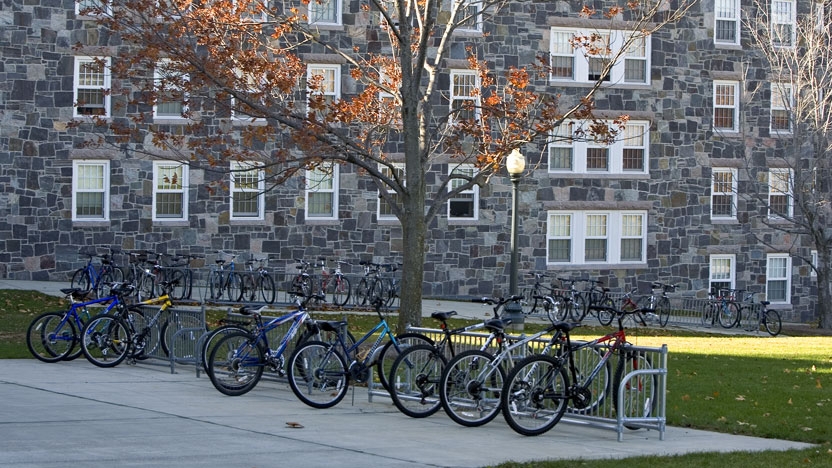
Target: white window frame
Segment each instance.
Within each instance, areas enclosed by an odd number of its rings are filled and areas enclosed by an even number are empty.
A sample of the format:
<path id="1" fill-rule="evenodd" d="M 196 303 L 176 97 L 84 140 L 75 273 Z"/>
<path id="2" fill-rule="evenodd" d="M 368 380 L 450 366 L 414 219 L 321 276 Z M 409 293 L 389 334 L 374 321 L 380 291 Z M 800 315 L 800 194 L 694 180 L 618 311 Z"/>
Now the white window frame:
<path id="1" fill-rule="evenodd" d="M 447 201 L 447 214 L 449 222 L 460 221 L 474 221 L 478 220 L 479 208 L 479 185 L 474 186 L 461 192 L 456 198 L 452 197 Z M 458 202 L 463 201 L 469 201 L 472 205 L 472 216 L 452 216 L 451 202 Z M 461 173 L 470 177 L 474 177 L 478 172 L 476 167 L 472 164 L 449 164 L 449 175 L 456 173 Z M 450 179 L 448 186 L 449 191 L 467 182 L 462 179 Z"/>
<path id="2" fill-rule="evenodd" d="M 450 98 L 449 111 L 450 115 L 449 122 L 453 123 L 457 114 L 453 111 L 456 109 L 455 104 L 458 102 L 462 103 L 468 101 L 473 102 L 475 119 L 479 119 L 481 113 L 480 104 L 480 96 L 479 92 L 481 85 L 479 76 L 475 70 L 459 69 L 450 69 L 450 80 L 449 87 Z M 469 87 L 473 90 L 478 91 L 475 95 L 460 93 L 462 87 Z M 465 77 L 466 81 L 457 86 L 457 78 Z M 469 78 L 473 78 L 473 83 L 468 82 Z"/>
<path id="3" fill-rule="evenodd" d="M 189 97 L 187 91 L 172 89 L 161 89 L 160 84 L 165 77 L 161 70 L 173 61 L 169 59 L 163 59 L 158 61 L 154 70 L 154 86 L 157 92 L 157 96 L 153 106 L 153 115 L 154 121 L 177 121 L 188 120 L 182 116 L 188 112 L 188 106 L 187 101 Z M 160 114 L 160 104 L 179 104 L 180 106 L 178 113 L 168 113 Z M 183 92 L 182 101 L 164 100 L 162 95 L 168 91 Z M 189 81 L 189 74 L 179 74 L 184 81 Z"/>
<path id="4" fill-rule="evenodd" d="M 72 170 L 72 221 L 109 221 L 110 189 L 110 160 L 74 160 Z M 79 203 L 78 197 L 82 194 L 101 194 L 101 204 L 102 214 L 94 216 L 90 215 L 78 215 Z M 101 172 L 100 183 L 99 184 L 87 177 L 82 177 L 83 168 L 100 168 Z"/>
<path id="5" fill-rule="evenodd" d="M 322 170 L 318 169 L 307 169 L 305 179 L 305 211 L 307 220 L 337 220 L 339 211 L 339 164 L 323 163 L 326 167 Z M 331 212 L 327 214 L 321 213 L 311 213 L 310 208 L 310 201 L 313 194 L 330 194 Z M 322 187 L 320 183 L 329 181 L 329 187 Z"/>
<path id="6" fill-rule="evenodd" d="M 189 202 L 188 198 L 189 182 L 189 166 L 185 164 L 168 161 L 153 161 L 153 177 L 152 218 L 153 221 L 167 222 L 174 221 L 186 221 L 188 218 L 188 210 Z M 181 209 L 181 216 L 162 216 L 158 214 L 157 209 L 159 202 L 159 195 L 166 194 L 178 194 L 182 194 Z M 182 167 L 182 180 L 179 184 L 180 188 L 172 188 L 160 187 L 160 184 L 164 183 L 161 172 L 162 169 L 174 168 L 177 167 Z"/>
<path id="7" fill-rule="evenodd" d="M 768 254 L 766 258 L 766 299 L 773 304 L 791 304 L 791 286 L 792 278 L 791 267 L 792 263 L 791 258 L 788 254 L 780 253 L 775 254 Z M 785 298 L 772 298 L 771 293 L 773 282 L 781 283 L 785 283 Z M 780 265 L 774 266 L 775 262 Z"/>
<path id="8" fill-rule="evenodd" d="M 112 3 L 108 1 L 106 5 L 102 5 L 100 0 L 74 0 L 75 6 L 75 14 L 82 17 L 94 17 L 110 15 L 112 12 Z M 88 8 L 99 8 L 104 6 L 102 14 L 93 14 L 89 13 L 81 15 L 81 11 Z"/>
<path id="9" fill-rule="evenodd" d="M 792 134 L 792 111 L 794 108 L 794 95 L 791 83 L 783 83 L 771 82 L 770 119 L 770 132 L 773 134 Z M 778 128 L 774 125 L 776 112 L 784 113 L 788 120 L 787 128 Z"/>
<path id="10" fill-rule="evenodd" d="M 322 87 L 314 92 L 324 96 L 333 102 L 340 100 L 341 94 L 341 65 L 337 64 L 307 64 L 307 84 L 316 76 L 323 76 Z M 309 102 L 312 96 L 313 90 L 307 86 L 307 109 L 309 109 Z"/>
<path id="11" fill-rule="evenodd" d="M 94 117 L 105 118 L 111 118 L 111 98 L 110 94 L 111 84 L 111 57 L 76 56 L 74 60 L 73 91 L 73 117 L 78 118 L 90 118 Z M 99 109 L 101 106 L 79 106 L 81 92 L 100 92 L 103 103 L 103 112 L 99 114 L 79 112 L 79 108 Z M 103 66 L 103 70 L 86 73 L 87 67 L 96 67 Z"/>
<path id="12" fill-rule="evenodd" d="M 317 0 L 310 0 L 308 4 L 308 24 L 313 25 L 323 25 L 338 26 L 342 25 L 343 5 L 342 0 L 321 0 L 320 5 Z"/>
<path id="13" fill-rule="evenodd" d="M 467 21 L 459 23 L 458 30 L 464 31 L 479 32 L 482 30 L 482 1 L 474 0 L 453 0 L 456 1 L 460 1 L 464 4 L 458 10 L 457 18 L 460 19 L 471 16 Z"/>
<path id="14" fill-rule="evenodd" d="M 646 264 L 647 238 L 647 211 L 626 211 L 604 210 L 580 211 L 551 210 L 547 212 L 546 247 L 547 265 L 623 265 Z M 635 239 L 641 237 L 641 260 L 622 260 L 622 239 Z M 601 239 L 606 241 L 605 260 L 586 260 L 586 243 L 587 239 Z M 551 241 L 568 241 L 569 247 L 568 259 L 553 259 L 550 250 L 552 246 Z M 626 230 L 623 222 L 629 216 L 641 217 L 640 234 L 636 234 L 632 229 Z M 606 217 L 606 222 L 593 230 L 589 224 L 589 219 L 598 219 Z M 553 221 L 556 219 L 564 222 L 558 224 Z"/>
<path id="15" fill-rule="evenodd" d="M 771 20 L 771 37 L 773 47 L 790 48 L 794 47 L 796 39 L 796 2 L 793 0 L 772 0 L 771 5 L 771 12 L 770 16 Z M 788 26 L 790 30 L 788 38 L 782 38 L 777 29 L 783 26 Z"/>
<path id="16" fill-rule="evenodd" d="M 773 168 L 769 170 L 768 179 L 769 194 L 768 192 L 769 219 L 781 219 L 793 217 L 793 174 L 791 169 L 783 168 Z M 783 196 L 787 197 L 787 201 L 786 212 L 781 214 L 772 210 L 772 196 Z"/>
<path id="17" fill-rule="evenodd" d="M 735 133 L 739 131 L 739 113 L 740 109 L 739 90 L 739 81 L 734 81 L 715 80 L 713 84 L 713 121 L 712 125 L 714 130 L 729 133 Z M 732 125 L 728 127 L 717 126 L 717 110 L 732 110 Z"/>
<path id="18" fill-rule="evenodd" d="M 265 172 L 261 165 L 256 163 L 233 161 L 230 166 L 230 181 L 229 185 L 230 199 L 229 206 L 230 220 L 264 220 L 265 190 Z M 235 198 L 244 196 L 248 199 L 256 199 L 257 207 L 255 212 L 238 212 L 235 209 Z M 256 182 L 252 184 L 248 182 L 244 184 L 238 184 L 238 174 L 252 175 L 256 178 Z"/>
<path id="19" fill-rule="evenodd" d="M 732 254 L 719 254 L 717 255 L 711 255 L 709 261 L 709 291 L 713 291 L 714 287 L 714 283 L 729 283 L 728 288 L 721 287 L 718 289 L 735 289 L 736 273 L 736 255 Z"/>
<path id="20" fill-rule="evenodd" d="M 740 4 L 740 0 L 714 0 L 714 43 L 717 45 L 740 45 L 740 20 L 741 16 Z M 733 31 L 733 39 L 729 40 L 721 39 L 717 37 L 718 30 Z M 724 24 L 725 28 L 720 28 L 720 23 Z"/>
<path id="21" fill-rule="evenodd" d="M 598 31 L 569 28 L 551 27 L 550 32 L 550 56 L 565 59 L 572 56 L 572 71 L 571 76 L 565 72 L 561 77 L 550 73 L 550 82 L 571 82 L 592 84 L 598 80 L 590 79 L 590 59 L 604 58 L 600 55 L 587 56 L 585 48 L 572 46 L 571 39 L 577 36 L 589 36 Z M 613 85 L 625 84 L 630 85 L 649 85 L 651 81 L 651 37 L 640 38 L 631 44 L 619 61 L 612 66 L 610 74 L 603 80 Z M 603 37 L 602 41 L 609 41 L 612 55 L 623 46 L 627 37 L 634 32 L 623 30 L 610 30 L 600 33 Z M 626 78 L 626 64 L 635 60 L 644 63 L 644 81 L 638 81 Z M 555 63 L 554 58 L 551 63 Z"/>
<path id="22" fill-rule="evenodd" d="M 736 168 L 712 167 L 711 183 L 710 214 L 712 220 L 736 220 L 737 216 L 737 178 L 738 172 Z M 714 198 L 717 196 L 730 196 L 731 204 L 731 213 L 728 215 L 714 212 Z M 724 174 L 730 174 L 731 178 L 730 185 L 730 192 L 725 190 L 717 190 L 717 188 L 725 189 L 726 182 L 718 177 Z"/>
<path id="23" fill-rule="evenodd" d="M 575 130 L 581 126 L 581 122 L 573 121 L 565 121 L 550 135 L 547 165 L 549 174 L 649 174 L 649 164 L 650 122 L 633 120 L 627 123 L 623 131 L 618 134 L 615 141 L 609 146 L 591 141 L 591 137 L 581 137 L 569 142 L 567 134 L 574 135 Z M 604 148 L 607 152 L 607 166 L 605 170 L 588 168 L 588 151 L 593 148 Z M 641 169 L 625 169 L 624 154 L 626 150 L 638 150 L 642 151 Z M 567 168 L 555 167 L 553 156 L 553 152 L 563 150 L 571 147 L 571 167 Z M 614 126 L 610 120 L 609 125 Z"/>
<path id="24" fill-rule="evenodd" d="M 399 219 L 393 214 L 382 213 L 381 206 L 387 202 L 382 198 L 380 190 L 377 195 L 377 221 L 393 221 Z M 405 165 L 402 163 L 393 163 L 393 170 L 399 172 L 401 183 L 405 183 Z M 379 169 L 384 175 L 392 178 L 390 166 L 379 165 Z M 393 197 L 397 197 L 397 193 L 392 193 Z"/>
<path id="25" fill-rule="evenodd" d="M 811 261 L 811 265 L 815 267 L 817 267 L 818 263 L 818 259 L 819 259 L 817 250 L 812 250 L 810 253 Z M 810 267 L 810 277 L 817 277 L 817 273 L 815 268 Z"/>

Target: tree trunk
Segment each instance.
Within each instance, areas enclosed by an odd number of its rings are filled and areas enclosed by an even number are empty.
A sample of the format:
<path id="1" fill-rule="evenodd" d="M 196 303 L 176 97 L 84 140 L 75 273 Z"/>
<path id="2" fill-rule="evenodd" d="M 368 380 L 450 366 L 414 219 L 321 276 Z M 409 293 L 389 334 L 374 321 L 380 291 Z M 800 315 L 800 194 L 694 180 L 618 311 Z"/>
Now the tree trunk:
<path id="1" fill-rule="evenodd" d="M 421 326 L 422 310 L 422 292 L 424 269 L 426 228 L 423 216 L 408 216 L 402 221 L 403 235 L 403 265 L 401 289 L 401 305 L 397 327 L 397 332 L 402 332 L 408 325 L 415 326 Z"/>

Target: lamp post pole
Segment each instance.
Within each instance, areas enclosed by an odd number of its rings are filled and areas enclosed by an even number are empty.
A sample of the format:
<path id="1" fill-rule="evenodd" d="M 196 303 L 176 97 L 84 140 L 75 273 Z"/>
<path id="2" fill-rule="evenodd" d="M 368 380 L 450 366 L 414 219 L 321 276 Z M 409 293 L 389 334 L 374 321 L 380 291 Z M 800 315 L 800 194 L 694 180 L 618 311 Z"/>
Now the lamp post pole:
<path id="1" fill-rule="evenodd" d="M 525 168 L 525 157 L 518 149 L 514 149 L 506 159 L 506 167 L 509 174 L 512 185 L 512 207 L 510 239 L 510 246 L 511 252 L 509 277 L 509 294 L 513 296 L 518 294 L 518 267 L 519 259 L 518 236 L 518 228 L 519 220 L 518 215 L 519 207 L 518 186 L 523 172 Z M 517 331 L 522 331 L 524 327 L 524 318 L 521 304 L 517 302 L 508 302 L 505 307 L 505 317 L 512 319 L 511 328 Z"/>

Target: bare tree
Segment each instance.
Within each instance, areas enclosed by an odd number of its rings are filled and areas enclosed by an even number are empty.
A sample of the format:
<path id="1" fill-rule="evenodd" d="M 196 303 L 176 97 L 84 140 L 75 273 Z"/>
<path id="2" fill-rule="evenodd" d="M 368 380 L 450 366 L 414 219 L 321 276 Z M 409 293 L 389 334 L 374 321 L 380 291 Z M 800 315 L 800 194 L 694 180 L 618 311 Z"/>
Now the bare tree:
<path id="1" fill-rule="evenodd" d="M 351 33 L 367 35 L 366 27 L 336 32 L 318 25 L 330 0 L 308 0 L 271 5 L 261 0 L 207 0 L 192 4 L 190 0 L 123 0 L 93 11 L 120 42 L 118 59 L 113 61 L 113 75 L 122 81 L 122 90 L 112 91 L 126 107 L 123 116 L 106 123 L 107 133 L 94 143 L 126 144 L 131 152 L 178 159 L 192 165 L 215 165 L 225 160 L 260 161 L 278 184 L 302 169 L 315 168 L 325 170 L 333 164 L 350 164 L 375 181 L 381 197 L 401 223 L 403 235 L 403 271 L 399 325 L 420 323 L 427 226 L 449 198 L 489 181 L 513 149 L 543 144 L 564 119 L 585 120 L 584 131 L 570 137 L 612 142 L 627 116 L 622 116 L 612 125 L 593 117 L 593 96 L 630 45 L 681 18 L 695 0 L 663 0 L 629 1 L 618 7 L 613 0 L 603 12 L 584 8 L 579 14 L 628 33 L 624 41 L 613 48 L 604 30 L 571 39 L 572 47 L 605 59 L 600 79 L 577 98 L 566 103 L 546 90 L 551 69 L 547 53 L 536 62 L 495 73 L 493 63 L 485 59 L 484 35 L 467 40 L 467 68 L 475 72 L 462 105 L 449 107 L 446 91 L 438 87 L 440 72 L 446 72 L 452 44 L 461 43 L 455 31 L 489 21 L 510 5 L 530 9 L 532 4 L 518 0 L 423 0 L 365 0 L 359 13 L 376 24 L 371 41 L 344 46 Z M 349 67 L 355 93 L 334 99 L 329 77 L 306 71 L 311 56 Z M 150 122 L 152 104 L 173 100 L 186 101 L 181 114 L 191 121 L 184 130 L 174 134 Z M 439 164 L 473 164 L 477 171 L 440 174 L 439 183 L 428 185 L 425 175 Z M 231 115 L 247 123 L 233 132 L 210 118 L 211 110 L 216 115 Z"/>
<path id="2" fill-rule="evenodd" d="M 770 136 L 759 141 L 767 151 L 769 170 L 757 173 L 754 179 L 760 189 L 755 198 L 762 208 L 760 221 L 780 235 L 777 240 L 777 248 L 787 244 L 791 254 L 805 260 L 817 274 L 819 328 L 832 328 L 832 189 L 832 66 L 832 28 L 829 21 L 832 0 L 808 2 L 807 11 L 773 11 L 770 3 L 757 2 L 743 20 L 754 47 L 761 55 L 769 72 L 766 82 L 756 91 L 760 97 L 770 97 Z M 798 250 L 801 239 L 809 241 L 817 253 L 816 260 Z M 763 243 L 774 246 L 771 238 L 758 236 Z"/>

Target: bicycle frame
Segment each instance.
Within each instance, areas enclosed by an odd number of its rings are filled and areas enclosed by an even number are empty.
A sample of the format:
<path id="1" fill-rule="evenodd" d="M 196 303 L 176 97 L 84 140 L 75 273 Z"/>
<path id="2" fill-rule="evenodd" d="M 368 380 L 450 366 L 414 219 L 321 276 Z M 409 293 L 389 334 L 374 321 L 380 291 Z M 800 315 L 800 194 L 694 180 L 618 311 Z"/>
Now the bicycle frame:
<path id="1" fill-rule="evenodd" d="M 75 302 L 73 295 L 76 291 L 72 289 L 67 295 L 71 303 L 69 309 L 65 311 L 63 317 L 55 329 L 60 331 L 71 319 L 79 332 L 83 329 L 83 322 L 78 310 L 90 305 L 113 301 L 99 314 L 106 314 L 122 303 L 117 295 L 113 295 L 101 298 L 80 302 Z M 65 338 L 56 334 L 55 339 L 58 340 Z M 62 290 L 65 292 L 69 290 Z"/>

